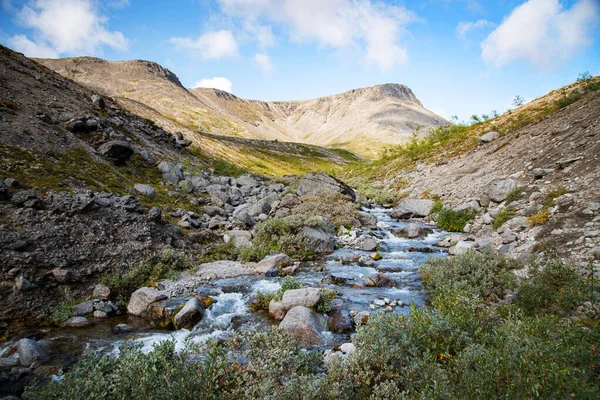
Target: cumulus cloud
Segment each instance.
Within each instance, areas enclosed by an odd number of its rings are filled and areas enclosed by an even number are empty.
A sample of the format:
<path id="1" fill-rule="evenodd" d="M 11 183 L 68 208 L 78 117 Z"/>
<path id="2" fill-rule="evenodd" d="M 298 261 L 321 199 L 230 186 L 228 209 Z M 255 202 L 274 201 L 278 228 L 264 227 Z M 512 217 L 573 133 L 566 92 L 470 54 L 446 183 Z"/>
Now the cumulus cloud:
<path id="1" fill-rule="evenodd" d="M 231 93 L 232 91 L 232 82 L 228 79 L 224 77 L 216 77 L 212 78 L 208 78 L 202 79 L 194 84 L 192 88 L 213 88 L 222 90 Z"/>
<path id="2" fill-rule="evenodd" d="M 469 31 L 477 29 L 485 29 L 483 28 L 494 26 L 494 23 L 484 19 L 481 19 L 474 22 L 459 22 L 456 29 L 456 34 L 459 39 L 465 39 Z"/>
<path id="3" fill-rule="evenodd" d="M 234 57 L 238 56 L 238 49 L 237 42 L 231 31 L 227 30 L 219 30 L 221 31 L 206 32 L 196 39 L 188 38 L 190 37 L 172 37 L 169 41 L 178 47 L 194 51 L 198 53 L 203 59 L 215 59 L 217 60 L 226 57 Z"/>
<path id="4" fill-rule="evenodd" d="M 23 6 L 17 14 L 17 19 L 20 24 L 33 30 L 32 38 L 22 35 L 16 35 L 8 39 L 10 45 L 16 50 L 23 52 L 26 56 L 35 57 L 41 57 L 66 55 L 96 54 L 104 45 L 119 50 L 127 50 L 128 42 L 121 32 L 108 30 L 106 26 L 107 20 L 99 11 L 92 0 L 35 0 Z"/>
<path id="5" fill-rule="evenodd" d="M 514 9 L 511 13 L 482 43 L 482 58 L 487 64 L 497 67 L 501 67 L 511 62 L 519 60 L 525 60 L 529 61 L 538 68 L 544 68 L 554 65 L 555 63 L 573 56 L 592 43 L 592 37 L 594 29 L 600 18 L 600 3 L 596 0 L 580 0 L 569 9 L 565 9 L 558 0 L 529 0 Z"/>
<path id="6" fill-rule="evenodd" d="M 257 53 L 254 58 L 255 63 L 256 63 L 261 70 L 265 73 L 269 73 L 273 71 L 274 67 L 268 55 L 263 53 Z"/>
<path id="7" fill-rule="evenodd" d="M 415 15 L 404 8 L 370 0 L 254 0 L 218 0 L 223 12 L 232 17 L 253 21 L 263 20 L 281 27 L 294 41 L 312 43 L 339 50 L 358 49 L 362 52 L 366 61 L 374 64 L 385 70 L 406 61 L 407 57 L 406 47 L 401 44 L 400 40 L 405 32 L 405 26 L 417 19 Z"/>

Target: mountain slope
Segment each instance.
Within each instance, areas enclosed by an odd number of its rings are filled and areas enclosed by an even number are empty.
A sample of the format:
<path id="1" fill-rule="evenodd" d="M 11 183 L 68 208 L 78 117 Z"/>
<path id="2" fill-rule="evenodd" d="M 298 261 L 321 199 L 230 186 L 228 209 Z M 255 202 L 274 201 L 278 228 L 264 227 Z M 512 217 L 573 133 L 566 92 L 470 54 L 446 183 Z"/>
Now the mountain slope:
<path id="1" fill-rule="evenodd" d="M 385 84 L 305 101 L 279 101 L 269 102 L 243 99 L 221 90 L 201 88 L 186 90 L 173 73 L 155 63 L 140 60 L 113 62 L 87 57 L 64 59 L 41 59 L 37 61 L 65 76 L 101 92 L 120 99 L 134 100 L 154 109 L 162 115 L 162 124 L 174 121 L 193 131 L 199 130 L 213 134 L 244 138 L 306 143 L 328 147 L 341 147 L 369 157 L 375 156 L 386 146 L 408 141 L 416 129 L 421 127 L 423 131 L 445 124 L 445 120 L 425 108 L 407 86 L 395 84 Z"/>

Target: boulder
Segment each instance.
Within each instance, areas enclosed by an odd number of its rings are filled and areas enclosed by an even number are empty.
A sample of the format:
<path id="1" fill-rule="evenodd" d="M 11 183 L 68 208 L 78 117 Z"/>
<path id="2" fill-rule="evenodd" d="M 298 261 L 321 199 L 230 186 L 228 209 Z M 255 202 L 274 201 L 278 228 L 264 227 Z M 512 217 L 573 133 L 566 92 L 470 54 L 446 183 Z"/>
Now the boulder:
<path id="1" fill-rule="evenodd" d="M 100 146 L 98 150 L 99 154 L 108 159 L 115 165 L 122 165 L 133 155 L 134 151 L 130 144 L 128 142 L 115 140 L 116 141 L 110 141 Z"/>
<path id="2" fill-rule="evenodd" d="M 500 136 L 498 132 L 494 131 L 490 132 L 489 132 L 483 135 L 478 138 L 478 142 L 481 144 L 486 143 L 488 143 L 496 139 Z"/>
<path id="3" fill-rule="evenodd" d="M 420 236 L 422 232 L 421 226 L 419 224 L 413 223 L 409 223 L 407 226 L 403 227 L 401 231 L 406 237 L 411 238 L 415 238 Z"/>
<path id="4" fill-rule="evenodd" d="M 365 281 L 365 286 L 370 287 L 394 287 L 395 285 L 393 281 L 388 277 L 384 274 L 380 273 L 378 273 L 369 278 Z"/>
<path id="5" fill-rule="evenodd" d="M 192 298 L 187 301 L 185 305 L 175 316 L 173 320 L 174 324 L 177 329 L 187 329 L 191 330 L 202 318 L 204 314 L 204 310 L 200 302 L 196 298 Z"/>
<path id="6" fill-rule="evenodd" d="M 291 194 L 286 194 L 281 200 L 279 204 L 280 209 L 281 208 L 285 208 L 292 209 L 299 205 L 300 204 L 300 200 L 297 195 Z"/>
<path id="7" fill-rule="evenodd" d="M 101 284 L 96 284 L 94 288 L 92 296 L 95 298 L 98 298 L 104 300 L 108 299 L 111 293 L 110 289 L 107 285 Z"/>
<path id="8" fill-rule="evenodd" d="M 304 237 L 306 246 L 306 250 L 313 252 L 317 254 L 324 254 L 333 252 L 335 248 L 335 238 L 333 235 L 326 233 L 320 229 L 305 226 L 302 229 L 302 234 Z"/>
<path id="9" fill-rule="evenodd" d="M 147 197 L 152 199 L 156 196 L 156 192 L 154 188 L 148 185 L 138 183 L 134 185 L 134 189 L 141 194 L 147 196 Z"/>
<path id="10" fill-rule="evenodd" d="M 252 233 L 248 231 L 244 230 L 232 230 L 227 232 L 224 236 L 224 240 L 227 244 L 230 240 L 234 240 L 234 244 L 235 248 L 239 249 L 243 247 L 248 247 L 252 245 Z"/>
<path id="11" fill-rule="evenodd" d="M 473 210 L 477 212 L 481 212 L 481 207 L 478 201 L 476 200 L 471 200 L 453 209 L 456 211 Z"/>
<path id="12" fill-rule="evenodd" d="M 419 218 L 428 216 L 430 214 L 432 206 L 436 203 L 432 200 L 406 199 L 401 202 L 396 209 L 392 212 L 391 217 L 398 219 L 407 219 L 413 217 Z"/>
<path id="13" fill-rule="evenodd" d="M 166 293 L 153 288 L 148 287 L 144 287 L 135 291 L 131 296 L 127 309 L 128 314 L 136 316 L 145 316 L 147 308 L 150 304 L 160 300 L 166 299 L 167 295 Z"/>
<path id="14" fill-rule="evenodd" d="M 148 212 L 147 216 L 148 220 L 149 220 L 155 223 L 160 224 L 162 221 L 162 212 L 160 208 L 156 206 L 153 206 Z"/>
<path id="15" fill-rule="evenodd" d="M 94 310 L 94 303 L 96 303 L 92 300 L 91 300 L 75 305 L 72 310 L 72 314 L 75 316 L 84 316 L 90 314 L 92 314 Z"/>
<path id="16" fill-rule="evenodd" d="M 281 302 L 286 310 L 292 309 L 294 307 L 299 306 L 303 306 L 309 308 L 315 307 L 321 300 L 321 290 L 318 288 L 302 288 L 300 289 L 294 289 L 285 291 L 282 298 Z"/>
<path id="17" fill-rule="evenodd" d="M 474 243 L 472 242 L 468 242 L 461 240 L 456 245 L 452 246 L 449 250 L 449 254 L 452 255 L 459 255 L 474 250 Z"/>
<path id="18" fill-rule="evenodd" d="M 308 346 L 321 344 L 322 340 L 320 333 L 324 330 L 325 322 L 325 318 L 306 307 L 302 306 L 296 306 L 288 311 L 281 323 L 279 325 L 282 330 L 290 333 L 296 337 L 300 344 Z"/>
<path id="19" fill-rule="evenodd" d="M 243 187 L 249 188 L 251 189 L 260 186 L 260 184 L 257 179 L 250 175 L 244 175 L 239 177 L 235 179 L 235 181 L 238 186 Z"/>
<path id="20" fill-rule="evenodd" d="M 269 315 L 276 320 L 280 321 L 284 319 L 287 309 L 284 307 L 282 302 L 272 299 L 269 304 Z"/>
<path id="21" fill-rule="evenodd" d="M 269 270 L 278 269 L 288 266 L 292 264 L 292 259 L 286 254 L 277 254 L 275 255 L 267 256 L 256 265 L 255 269 L 260 273 L 264 273 Z"/>
<path id="22" fill-rule="evenodd" d="M 184 177 L 182 170 L 175 164 L 167 161 L 163 161 L 158 164 L 157 168 L 162 172 L 163 178 L 167 183 L 172 185 L 176 185 L 185 178 Z"/>
<path id="23" fill-rule="evenodd" d="M 505 200 L 511 191 L 517 188 L 516 182 L 511 179 L 502 180 L 493 182 L 490 186 L 487 192 L 488 195 L 492 201 L 499 203 Z"/>
<path id="24" fill-rule="evenodd" d="M 347 311 L 343 310 L 335 310 L 330 314 L 329 325 L 329 330 L 334 333 L 349 334 L 354 331 L 354 322 Z"/>
<path id="25" fill-rule="evenodd" d="M 316 196 L 320 194 L 333 194 L 340 193 L 349 197 L 352 201 L 356 201 L 356 195 L 353 189 L 351 188 L 343 182 L 324 172 L 320 172 L 318 173 L 307 173 L 301 180 L 297 192 L 298 196 L 302 197 L 307 196 Z"/>
<path id="26" fill-rule="evenodd" d="M 68 320 L 63 323 L 63 327 L 72 327 L 76 328 L 85 327 L 91 324 L 91 322 L 84 317 L 82 316 L 76 316 L 68 319 Z"/>
<path id="27" fill-rule="evenodd" d="M 367 251 L 374 251 L 378 248 L 379 244 L 377 241 L 371 238 L 365 238 L 363 241 L 361 246 L 362 250 Z"/>
<path id="28" fill-rule="evenodd" d="M 245 266 L 238 262 L 232 261 L 223 260 L 214 262 L 202 264 L 200 265 L 196 274 L 197 275 L 205 279 L 219 279 L 239 277 L 240 276 L 255 275 L 256 271 Z"/>
<path id="29" fill-rule="evenodd" d="M 546 175 L 554 171 L 554 169 L 540 168 L 536 168 L 531 171 L 536 179 L 540 179 L 544 177 Z"/>
<path id="30" fill-rule="evenodd" d="M 356 313 L 353 318 L 354 321 L 357 327 L 365 324 L 368 322 L 370 315 L 371 314 L 367 311 L 363 311 Z"/>
<path id="31" fill-rule="evenodd" d="M 28 367 L 35 362 L 44 362 L 48 360 L 48 356 L 46 354 L 36 341 L 31 339 L 24 338 L 17 342 L 17 351 L 21 365 L 25 367 Z"/>

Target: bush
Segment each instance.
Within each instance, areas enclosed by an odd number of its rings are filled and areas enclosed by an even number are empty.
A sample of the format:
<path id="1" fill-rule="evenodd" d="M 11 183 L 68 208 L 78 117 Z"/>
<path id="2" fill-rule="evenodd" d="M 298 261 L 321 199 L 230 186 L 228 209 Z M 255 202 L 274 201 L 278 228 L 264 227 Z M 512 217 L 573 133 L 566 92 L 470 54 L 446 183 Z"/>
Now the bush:
<path id="1" fill-rule="evenodd" d="M 439 213 L 436 220 L 437 225 L 441 228 L 451 232 L 463 232 L 465 225 L 474 218 L 477 213 L 474 209 L 469 209 L 458 211 L 447 208 L 443 208 Z"/>
<path id="2" fill-rule="evenodd" d="M 532 227 L 536 225 L 541 225 L 545 224 L 549 220 L 551 216 L 549 212 L 546 209 L 542 209 L 537 213 L 526 218 L 526 221 L 529 226 Z"/>
<path id="3" fill-rule="evenodd" d="M 461 291 L 470 296 L 476 296 L 488 300 L 499 300 L 514 286 L 515 278 L 510 271 L 514 267 L 508 259 L 495 255 L 489 251 L 481 253 L 467 253 L 444 259 L 438 258 L 429 260 L 420 267 L 422 281 L 434 298 L 440 293 L 457 290 Z"/>
<path id="4" fill-rule="evenodd" d="M 328 194 L 320 196 L 302 198 L 301 203 L 292 211 L 293 215 L 314 216 L 321 216 L 326 218 L 332 222 L 336 227 L 343 226 L 350 228 L 360 222 L 361 215 L 359 205 L 353 202 L 345 195 L 337 193 L 338 194 Z"/>
<path id="5" fill-rule="evenodd" d="M 494 229 L 497 229 L 501 227 L 505 223 L 516 215 L 515 211 L 509 208 L 504 208 L 499 211 L 497 215 L 492 222 L 491 225 Z"/>
<path id="6" fill-rule="evenodd" d="M 562 97 L 555 101 L 555 104 L 558 109 L 560 109 L 564 108 L 573 103 L 579 100 L 583 97 L 583 93 L 582 93 L 577 90 L 575 90 L 568 94 L 567 95 L 566 91 L 563 91 Z"/>
<path id="7" fill-rule="evenodd" d="M 506 199 L 505 200 L 505 205 L 507 206 L 511 203 L 520 199 L 522 195 L 525 190 L 526 189 L 522 187 L 518 187 L 509 192 Z"/>
<path id="8" fill-rule="evenodd" d="M 444 204 L 443 201 L 439 200 L 436 200 L 430 211 L 432 213 L 439 213 L 444 208 Z"/>

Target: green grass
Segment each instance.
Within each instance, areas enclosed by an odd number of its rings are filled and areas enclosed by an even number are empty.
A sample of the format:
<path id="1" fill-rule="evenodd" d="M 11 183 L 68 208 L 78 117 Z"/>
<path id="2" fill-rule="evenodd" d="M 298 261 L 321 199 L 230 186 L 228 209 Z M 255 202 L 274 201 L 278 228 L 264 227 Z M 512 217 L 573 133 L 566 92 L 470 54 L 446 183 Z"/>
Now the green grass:
<path id="1" fill-rule="evenodd" d="M 504 208 L 499 211 L 497 215 L 494 219 L 491 224 L 492 227 L 497 230 L 499 228 L 505 223 L 516 215 L 516 212 L 512 209 L 508 208 Z"/>
<path id="2" fill-rule="evenodd" d="M 472 220 L 477 214 L 476 210 L 469 209 L 458 211 L 451 209 L 447 208 L 443 208 L 439 212 L 436 221 L 437 225 L 441 228 L 451 232 L 463 232 L 464 228 L 468 222 Z"/>

